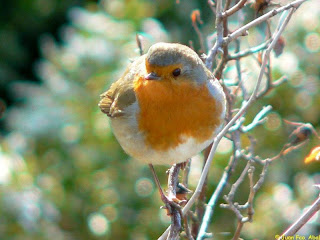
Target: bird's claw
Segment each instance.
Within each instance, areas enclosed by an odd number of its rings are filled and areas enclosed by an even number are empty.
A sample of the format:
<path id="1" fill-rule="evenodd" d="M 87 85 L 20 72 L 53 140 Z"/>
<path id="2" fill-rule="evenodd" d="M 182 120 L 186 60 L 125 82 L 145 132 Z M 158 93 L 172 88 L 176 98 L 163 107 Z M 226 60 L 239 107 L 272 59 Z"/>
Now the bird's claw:
<path id="1" fill-rule="evenodd" d="M 181 200 L 176 197 L 177 196 L 173 196 L 167 197 L 168 196 L 163 196 L 161 199 L 165 205 L 160 207 L 162 209 L 166 209 L 167 211 L 167 215 L 169 216 L 173 215 L 174 210 L 176 210 L 181 213 L 181 206 L 185 204 L 188 201 L 184 200 Z"/>

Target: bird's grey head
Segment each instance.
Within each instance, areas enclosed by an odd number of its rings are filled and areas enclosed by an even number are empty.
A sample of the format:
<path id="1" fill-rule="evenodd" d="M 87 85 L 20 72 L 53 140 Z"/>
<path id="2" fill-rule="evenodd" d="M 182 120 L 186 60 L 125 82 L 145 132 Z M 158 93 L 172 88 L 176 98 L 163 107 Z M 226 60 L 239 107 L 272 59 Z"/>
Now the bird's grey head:
<path id="1" fill-rule="evenodd" d="M 179 44 L 175 43 L 158 43 L 151 46 L 146 56 L 146 60 L 149 66 L 154 67 L 162 67 L 179 66 L 180 71 L 179 75 L 186 77 L 183 79 L 192 79 L 198 82 L 202 82 L 207 79 L 204 65 L 202 61 L 196 53 L 190 48 L 184 45 Z M 153 75 L 150 75 L 151 80 Z"/>

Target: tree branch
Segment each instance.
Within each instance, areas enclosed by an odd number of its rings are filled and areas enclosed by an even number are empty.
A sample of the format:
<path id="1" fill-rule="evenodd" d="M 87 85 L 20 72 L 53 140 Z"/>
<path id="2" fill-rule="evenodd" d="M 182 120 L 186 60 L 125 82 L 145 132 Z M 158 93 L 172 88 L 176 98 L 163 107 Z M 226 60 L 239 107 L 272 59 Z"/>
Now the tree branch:
<path id="1" fill-rule="evenodd" d="M 210 70 L 212 69 L 213 61 L 214 58 L 219 50 L 221 51 L 221 49 L 223 42 L 223 24 L 221 16 L 222 12 L 222 0 L 217 0 L 216 5 L 216 21 L 217 37 L 216 41 L 214 45 L 209 52 L 206 61 L 206 67 Z"/>
<path id="2" fill-rule="evenodd" d="M 267 48 L 270 42 L 270 39 L 257 46 L 250 48 L 228 56 L 228 61 L 231 60 L 237 60 L 239 59 L 250 55 L 261 51 Z"/>
<path id="3" fill-rule="evenodd" d="M 320 194 L 319 196 L 309 209 L 301 215 L 299 219 L 288 228 L 278 239 L 279 240 L 285 239 L 285 236 L 292 236 L 300 230 L 311 218 L 314 214 L 320 210 Z"/>
<path id="4" fill-rule="evenodd" d="M 308 0 L 297 0 L 295 1 L 290 3 L 282 7 L 275 9 L 274 9 L 258 18 L 251 22 L 238 29 L 223 39 L 223 44 L 227 44 L 234 40 L 245 33 L 247 30 L 251 28 L 260 24 L 270 18 L 282 12 L 291 8 L 296 9 L 304 2 Z"/>
<path id="5" fill-rule="evenodd" d="M 214 143 L 210 152 L 207 163 L 200 178 L 197 188 L 194 194 L 189 201 L 183 210 L 184 211 L 188 207 L 190 208 L 193 203 L 197 197 L 197 193 L 202 187 L 204 179 L 208 172 L 210 165 L 218 144 L 222 138 L 233 124 L 242 116 L 249 107 L 256 99 L 256 95 L 260 86 L 265 70 L 266 62 L 267 64 L 268 57 L 276 42 L 285 28 L 293 13 L 294 9 L 291 9 L 290 13 L 282 24 L 278 31 L 274 35 L 274 37 L 271 43 L 265 52 L 263 56 L 262 64 L 257 82 L 253 92 L 250 97 L 248 101 L 244 104 L 238 112 L 223 129 L 217 136 L 214 141 Z M 207 208 L 204 217 L 205 221 L 202 221 L 202 224 L 200 228 L 199 234 L 197 239 L 202 239 L 202 237 L 205 233 L 212 215 L 214 207 L 209 207 L 211 208 Z M 224 178 L 228 179 L 228 175 Z"/>
<path id="6" fill-rule="evenodd" d="M 231 8 L 223 12 L 222 11 L 221 17 L 225 18 L 230 16 L 234 14 L 234 13 L 238 11 L 244 6 L 247 1 L 248 0 L 240 0 L 238 3 Z"/>

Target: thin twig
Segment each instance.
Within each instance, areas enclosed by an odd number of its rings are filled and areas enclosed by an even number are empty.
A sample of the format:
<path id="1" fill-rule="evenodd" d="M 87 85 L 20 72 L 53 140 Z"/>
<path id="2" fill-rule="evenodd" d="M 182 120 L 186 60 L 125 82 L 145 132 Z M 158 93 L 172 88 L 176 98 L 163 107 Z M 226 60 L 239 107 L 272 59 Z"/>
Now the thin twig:
<path id="1" fill-rule="evenodd" d="M 227 44 L 234 40 L 235 39 L 240 36 L 249 29 L 260 24 L 270 18 L 282 12 L 291 8 L 293 8 L 295 9 L 300 6 L 303 2 L 308 1 L 306 0 L 297 0 L 295 1 L 290 3 L 282 7 L 275 9 L 274 9 L 258 18 L 251 22 L 238 29 L 232 33 L 227 36 L 227 37 L 223 39 L 224 43 Z"/>
<path id="2" fill-rule="evenodd" d="M 250 166 L 250 169 L 248 171 L 249 185 L 250 183 L 249 188 L 250 190 L 248 199 L 247 204 L 248 202 L 247 215 L 248 216 L 245 220 L 245 222 L 252 222 L 252 220 L 254 212 L 253 207 L 253 203 L 254 197 L 256 193 L 256 189 L 255 191 L 254 186 L 253 177 L 255 169 L 254 166 Z M 267 169 L 266 167 L 265 169 Z M 264 178 L 263 179 L 264 181 Z"/>
<path id="3" fill-rule="evenodd" d="M 218 185 L 207 205 L 204 217 L 202 218 L 202 222 L 198 235 L 197 240 L 199 240 L 207 238 L 208 234 L 206 231 L 207 226 L 202 223 L 205 222 L 209 223 L 212 215 L 213 215 L 216 204 L 218 199 L 226 185 L 234 169 L 236 164 L 238 161 L 240 156 L 239 152 L 241 148 L 240 141 L 240 136 L 239 132 L 233 132 L 232 135 L 234 153 L 231 157 L 227 167 L 226 168 L 221 179 L 220 180 Z"/>
<path id="4" fill-rule="evenodd" d="M 285 236 L 292 236 L 300 230 L 312 217 L 312 216 L 320 210 L 320 194 L 319 196 L 309 209 L 301 215 L 299 219 L 290 226 L 278 239 L 279 240 L 285 239 Z"/>
<path id="5" fill-rule="evenodd" d="M 221 49 L 223 42 L 223 24 L 221 16 L 222 12 L 222 0 L 217 0 L 216 3 L 216 21 L 217 37 L 216 41 L 214 45 L 210 50 L 207 57 L 206 62 L 206 67 L 210 70 L 212 69 L 213 61 L 214 58 L 219 50 L 221 50 Z"/>
<path id="6" fill-rule="evenodd" d="M 248 98 L 248 94 L 246 88 L 244 87 L 242 73 L 241 68 L 241 64 L 240 59 L 236 59 L 236 65 L 238 81 L 238 89 L 241 89 L 242 97 L 245 100 L 249 99 Z M 238 54 L 240 51 L 240 41 L 237 39 L 235 42 L 236 45 L 235 54 Z M 230 55 L 229 56 L 230 58 Z"/>
<path id="7" fill-rule="evenodd" d="M 229 201 L 233 201 L 234 199 L 235 194 L 237 189 L 238 189 L 240 185 L 244 180 L 245 177 L 248 173 L 248 171 L 251 165 L 250 161 L 248 161 L 246 166 L 243 170 L 240 176 L 237 180 L 232 186 L 230 191 L 228 195 L 228 199 Z"/>
<path id="8" fill-rule="evenodd" d="M 241 221 L 238 221 L 238 223 L 236 231 L 232 239 L 233 240 L 238 240 L 243 226 L 245 224 Z"/>
<path id="9" fill-rule="evenodd" d="M 182 182 L 185 187 L 188 188 L 188 183 L 189 175 L 191 167 L 191 159 L 188 159 L 186 165 L 184 169 L 184 173 Z"/>
<path id="10" fill-rule="evenodd" d="M 184 217 L 184 229 L 186 236 L 187 239 L 190 240 L 194 240 L 193 235 L 192 237 L 190 226 L 189 228 L 188 217 L 186 214 Z"/>
<path id="11" fill-rule="evenodd" d="M 223 70 L 225 67 L 229 53 L 228 45 L 224 44 L 223 46 L 222 44 L 222 57 L 217 65 L 216 69 L 215 69 L 213 74 L 214 74 L 216 78 L 221 79 L 222 77 Z M 222 25 L 223 33 L 223 37 L 225 37 L 229 34 L 228 23 L 228 17 L 222 17 L 223 12 L 221 13 Z M 224 12 L 228 11 L 229 8 L 231 3 L 231 0 L 227 0 L 225 4 L 224 10 L 223 10 Z"/>
<path id="12" fill-rule="evenodd" d="M 244 6 L 247 1 L 248 0 L 240 0 L 238 3 L 231 8 L 223 12 L 221 16 L 224 18 L 231 16 L 233 14 L 238 11 Z"/>
<path id="13" fill-rule="evenodd" d="M 253 176 L 255 168 L 251 164 L 251 160 L 249 160 L 245 168 L 242 173 L 238 179 L 233 185 L 228 195 L 223 198 L 228 203 L 219 205 L 224 208 L 228 208 L 234 212 L 238 220 L 237 228 L 234 235 L 232 239 L 235 240 L 239 239 L 242 229 L 242 228 L 246 222 L 251 222 L 253 217 L 254 212 L 253 205 L 253 201 L 256 193 L 261 186 L 265 179 L 266 174 L 270 161 L 266 158 L 266 164 L 263 169 L 259 179 L 255 185 L 253 181 Z M 247 202 L 243 205 L 239 205 L 238 203 L 233 203 L 234 194 L 240 185 L 243 181 L 246 175 L 248 175 L 250 187 L 249 185 L 250 190 Z M 247 218 L 242 215 L 240 210 L 245 210 L 243 209 L 247 209 Z"/>
<path id="14" fill-rule="evenodd" d="M 270 43 L 270 39 L 257 46 L 250 48 L 228 56 L 228 60 L 237 60 L 241 58 L 246 57 L 250 55 L 261 51 L 267 48 L 269 43 Z"/>
<path id="15" fill-rule="evenodd" d="M 235 125 L 230 128 L 229 131 L 229 132 L 233 132 L 237 130 L 240 130 L 245 133 L 250 131 L 257 126 L 261 124 L 265 121 L 265 116 L 272 110 L 272 106 L 270 105 L 266 105 L 268 106 L 264 106 L 261 111 L 257 114 L 251 123 L 246 126 L 242 126 L 245 120 L 245 118 L 240 118 Z"/>
<path id="16" fill-rule="evenodd" d="M 232 167 L 234 159 L 233 157 L 232 160 L 224 172 L 218 184 L 206 207 L 205 215 L 204 216 L 202 220 L 202 222 L 198 235 L 198 237 L 197 239 L 201 239 L 199 236 L 201 236 L 203 240 L 207 235 L 206 230 L 207 226 L 204 225 L 203 222 L 211 222 L 207 219 L 210 219 L 214 211 L 214 209 L 219 197 L 220 196 L 228 181 L 231 174 Z M 208 210 L 209 208 L 210 210 L 210 211 Z"/>
<path id="17" fill-rule="evenodd" d="M 243 126 L 241 130 L 243 132 L 248 132 L 257 126 L 261 124 L 266 120 L 265 116 L 272 110 L 272 106 L 270 105 L 266 106 L 264 106 L 262 110 L 257 114 L 251 123 L 246 126 Z"/>

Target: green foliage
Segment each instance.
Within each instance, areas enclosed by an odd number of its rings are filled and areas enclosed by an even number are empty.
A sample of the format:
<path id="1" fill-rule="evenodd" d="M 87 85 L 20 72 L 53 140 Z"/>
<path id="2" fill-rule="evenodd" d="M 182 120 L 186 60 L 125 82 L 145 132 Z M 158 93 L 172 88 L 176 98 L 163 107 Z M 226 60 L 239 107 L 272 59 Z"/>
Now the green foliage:
<path id="1" fill-rule="evenodd" d="M 61 26 L 59 44 L 49 34 L 39 37 L 40 49 L 43 56 L 34 63 L 34 71 L 42 84 L 20 83 L 18 77 L 12 77 L 12 88 L 15 98 L 23 99 L 23 105 L 8 109 L 5 120 L 9 133 L 0 138 L 0 195 L 0 238 L 5 239 L 155 239 L 165 230 L 169 220 L 164 210 L 159 210 L 160 200 L 147 166 L 138 163 L 126 155 L 113 137 L 107 118 L 98 108 L 99 95 L 115 80 L 119 77 L 131 59 L 138 55 L 135 37 L 137 30 L 144 36 L 143 45 L 146 51 L 151 44 L 160 41 L 179 41 L 186 44 L 191 39 L 198 50 L 199 42 L 191 25 L 190 14 L 193 9 L 200 7 L 204 23 L 201 27 L 205 36 L 214 31 L 212 14 L 206 5 L 197 1 L 183 1 L 179 4 L 169 1 L 118 1 L 92 2 L 85 7 L 72 7 L 67 11 L 68 23 Z M 320 28 L 318 15 L 309 10 L 316 8 L 317 2 L 311 1 L 300 9 L 285 35 L 286 45 L 283 55 L 272 61 L 274 78 L 287 74 L 290 82 L 274 91 L 250 110 L 248 118 L 253 117 L 263 105 L 270 104 L 274 106 L 274 112 L 263 127 L 259 127 L 252 132 L 259 140 L 256 151 L 262 158 L 277 154 L 293 129 L 283 123 L 282 118 L 310 123 L 319 128 L 320 111 L 319 96 L 319 74 Z M 305 167 L 302 160 L 311 147 L 319 143 L 314 140 L 303 149 L 296 151 L 273 165 L 269 171 L 267 181 L 256 198 L 254 222 L 245 226 L 243 233 L 244 239 L 272 239 L 289 225 L 306 205 L 318 194 L 312 184 L 320 182 L 319 163 Z M 222 232 L 234 232 L 235 216 L 226 209 L 218 209 L 211 228 L 219 239 L 231 239 Z M 220 150 L 209 178 L 208 195 L 212 192 L 222 173 L 231 150 L 227 142 Z M 7 63 L 14 70 L 17 59 L 24 60 L 26 53 L 12 39 L 9 53 L 13 56 Z M 249 78 L 254 78 L 258 67 L 255 58 L 251 57 L 249 61 L 244 61 L 243 66 Z M 190 183 L 193 190 L 196 185 L 203 162 L 193 161 Z M 244 47 L 261 43 L 264 39 L 254 39 L 254 32 L 244 41 Z M 245 182 L 238 197 L 240 201 L 245 201 L 249 190 Z M 161 176 L 161 182 L 165 183 L 164 167 L 157 167 Z M 317 229 L 311 223 L 305 231 L 310 234 Z M 227 69 L 225 78 L 232 77 L 232 69 Z M 252 10 L 248 5 L 246 12 L 249 17 L 253 15 Z M 30 22 L 26 30 L 32 35 L 33 28 Z M 4 27 L 1 32 L 10 39 L 10 35 Z M 304 16 L 304 12 L 310 12 L 314 18 Z M 32 19 L 33 12 L 22 14 Z M 61 1 L 49 1 L 56 7 Z M 20 25 L 25 19 L 15 18 Z M 42 7 L 47 6 L 41 1 L 36 1 Z M 243 139 L 243 144 L 248 144 L 248 139 Z M 234 176 L 241 171 L 240 165 Z M 263 31 L 259 27 L 254 31 Z"/>

